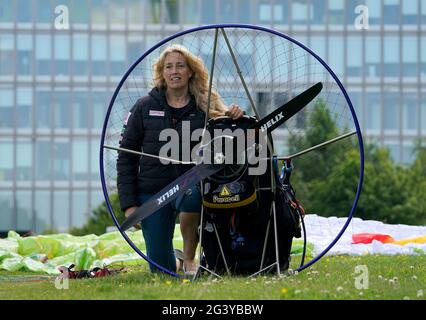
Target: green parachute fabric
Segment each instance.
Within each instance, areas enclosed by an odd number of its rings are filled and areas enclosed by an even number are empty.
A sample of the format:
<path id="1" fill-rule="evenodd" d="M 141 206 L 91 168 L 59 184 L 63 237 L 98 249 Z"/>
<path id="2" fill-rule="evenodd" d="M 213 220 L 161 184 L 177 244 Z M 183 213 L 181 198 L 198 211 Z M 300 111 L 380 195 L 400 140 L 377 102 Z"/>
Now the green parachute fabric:
<path id="1" fill-rule="evenodd" d="M 87 270 L 97 267 L 102 268 L 117 263 L 128 265 L 147 263 L 127 243 L 118 231 L 107 233 L 100 236 L 93 235 L 79 236 L 75 236 L 68 234 L 38 235 L 39 236 L 22 237 L 14 231 L 9 231 L 7 239 L 0 239 L 0 270 L 15 271 L 27 271 L 39 273 L 56 274 L 60 273 L 58 269 L 59 266 L 69 267 L 71 264 L 75 264 L 75 270 Z M 145 246 L 141 231 L 128 231 L 127 234 L 132 241 L 137 245 L 140 250 L 145 251 Z M 299 240 L 293 241 L 292 254 L 301 254 L 303 247 L 303 241 Z M 177 248 L 182 248 L 182 240 L 178 224 L 175 230 L 174 245 Z M 309 243 L 306 254 L 311 255 L 313 248 Z"/>

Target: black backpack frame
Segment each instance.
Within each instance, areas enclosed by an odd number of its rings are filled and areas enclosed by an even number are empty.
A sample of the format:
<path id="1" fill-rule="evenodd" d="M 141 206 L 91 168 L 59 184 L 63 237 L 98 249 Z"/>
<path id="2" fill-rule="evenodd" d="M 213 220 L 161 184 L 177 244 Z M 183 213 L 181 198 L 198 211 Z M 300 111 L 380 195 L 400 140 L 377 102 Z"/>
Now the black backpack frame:
<path id="1" fill-rule="evenodd" d="M 255 275 L 262 272 L 278 272 L 285 271 L 289 268 L 291 246 L 294 237 L 301 238 L 301 225 L 303 225 L 303 209 L 295 197 L 295 193 L 289 181 L 291 172 L 287 172 L 285 176 L 279 177 L 277 161 L 274 157 L 271 162 L 268 161 L 267 173 L 254 179 L 243 175 L 237 179 L 251 179 L 256 187 L 256 201 L 246 206 L 226 209 L 215 209 L 203 207 L 200 238 L 202 250 L 201 261 L 201 269 L 217 275 L 222 274 Z M 272 192 L 271 185 L 275 185 L 275 192 Z M 275 180 L 272 184 L 271 176 Z"/>

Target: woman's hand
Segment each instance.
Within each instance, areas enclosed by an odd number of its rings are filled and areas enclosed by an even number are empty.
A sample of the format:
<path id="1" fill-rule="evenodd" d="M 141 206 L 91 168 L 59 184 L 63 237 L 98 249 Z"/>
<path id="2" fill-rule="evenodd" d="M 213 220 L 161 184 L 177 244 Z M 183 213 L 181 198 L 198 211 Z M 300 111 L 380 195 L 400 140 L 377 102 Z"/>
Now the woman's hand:
<path id="1" fill-rule="evenodd" d="M 241 108 L 241 107 L 235 104 L 231 104 L 228 109 L 228 111 L 224 114 L 226 115 L 234 119 L 234 120 L 240 118 L 244 115 L 244 111 Z"/>
<path id="2" fill-rule="evenodd" d="M 132 216 L 133 212 L 138 208 L 136 207 L 130 207 L 125 210 L 125 217 L 128 218 L 131 214 Z M 141 227 L 140 223 L 138 223 L 133 226 L 138 230 L 142 228 Z"/>

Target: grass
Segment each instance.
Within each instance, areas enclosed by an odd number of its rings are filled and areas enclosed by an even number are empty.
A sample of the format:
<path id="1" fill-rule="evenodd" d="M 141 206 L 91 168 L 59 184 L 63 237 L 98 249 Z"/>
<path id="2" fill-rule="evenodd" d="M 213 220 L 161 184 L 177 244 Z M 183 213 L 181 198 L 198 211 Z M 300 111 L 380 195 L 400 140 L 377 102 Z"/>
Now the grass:
<path id="1" fill-rule="evenodd" d="M 424 300 L 426 295 L 426 256 L 409 256 L 403 255 L 391 256 L 370 255 L 372 256 L 335 256 L 325 257 L 311 267 L 297 274 L 280 278 L 272 275 L 260 276 L 250 279 L 243 277 L 226 277 L 219 279 L 206 275 L 193 282 L 159 274 L 152 274 L 147 271 L 147 264 L 129 267 L 128 272 L 106 278 L 69 280 L 69 289 L 55 289 L 54 279 L 39 282 L 5 281 L 1 278 L 27 276 L 32 274 L 21 272 L 0 272 L 0 298 L 7 300 L 21 299 L 63 300 L 110 299 L 125 300 L 129 299 L 160 300 L 260 300 L 301 299 L 350 300 L 358 299 L 379 300 L 407 300 Z M 366 285 L 367 289 L 356 289 L 357 276 L 367 276 L 360 284 Z M 368 274 L 357 272 L 357 266 L 366 266 Z M 293 257 L 292 267 L 297 267 L 298 257 Z"/>

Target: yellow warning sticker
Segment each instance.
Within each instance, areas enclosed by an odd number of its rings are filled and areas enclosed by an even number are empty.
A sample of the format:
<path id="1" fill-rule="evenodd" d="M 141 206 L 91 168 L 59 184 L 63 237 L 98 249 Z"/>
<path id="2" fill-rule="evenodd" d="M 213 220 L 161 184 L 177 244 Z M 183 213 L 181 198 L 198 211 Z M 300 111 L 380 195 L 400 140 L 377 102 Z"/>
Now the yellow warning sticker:
<path id="1" fill-rule="evenodd" d="M 221 198 L 222 197 L 229 196 L 231 195 L 231 193 L 227 187 L 225 186 L 227 185 L 224 185 L 220 193 Z"/>

